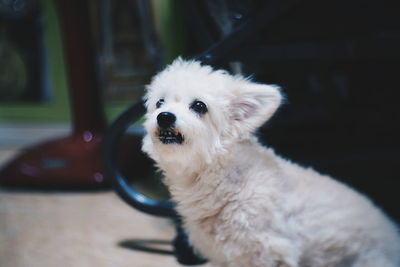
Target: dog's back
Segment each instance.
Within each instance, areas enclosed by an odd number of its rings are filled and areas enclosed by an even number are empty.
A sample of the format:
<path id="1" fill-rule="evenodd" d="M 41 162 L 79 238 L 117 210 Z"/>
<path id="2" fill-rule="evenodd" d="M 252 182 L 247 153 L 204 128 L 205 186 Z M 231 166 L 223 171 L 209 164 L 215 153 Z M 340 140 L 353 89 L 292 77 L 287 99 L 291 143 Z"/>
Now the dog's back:
<path id="1" fill-rule="evenodd" d="M 311 169 L 305 169 L 289 162 L 282 160 L 282 178 L 289 180 L 289 192 L 285 192 L 286 209 L 286 215 L 289 219 L 287 229 L 295 229 L 295 234 L 303 239 L 304 243 L 300 266 L 388 266 L 400 266 L 400 240 L 398 231 L 392 221 L 378 208 L 374 206 L 369 199 L 343 184 L 327 176 L 320 175 Z M 327 263 L 331 261 L 331 265 Z"/>

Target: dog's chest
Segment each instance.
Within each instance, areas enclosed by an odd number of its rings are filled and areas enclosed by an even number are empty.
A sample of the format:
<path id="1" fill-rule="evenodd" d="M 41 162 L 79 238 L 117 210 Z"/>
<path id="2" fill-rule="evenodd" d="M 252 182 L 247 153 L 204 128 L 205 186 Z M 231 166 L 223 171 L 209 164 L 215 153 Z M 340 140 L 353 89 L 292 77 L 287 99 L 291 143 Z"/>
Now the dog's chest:
<path id="1" fill-rule="evenodd" d="M 198 206 L 194 209 L 192 205 L 192 216 L 187 216 L 185 227 L 188 231 L 191 242 L 198 250 L 210 260 L 216 261 L 216 260 L 220 261 L 223 254 L 221 249 L 226 238 L 226 233 L 229 232 L 229 225 L 226 225 L 223 218 L 224 214 L 224 210 L 227 204 L 223 204 L 218 198 L 208 198 L 206 202 L 209 202 Z"/>
<path id="2" fill-rule="evenodd" d="M 218 177 L 223 177 L 223 182 L 212 184 L 199 184 L 187 192 L 183 200 L 179 201 L 178 210 L 185 218 L 185 227 L 189 234 L 191 241 L 199 251 L 209 258 L 215 258 L 221 260 L 221 250 L 224 244 L 233 230 L 229 228 L 233 226 L 228 222 L 229 218 L 227 215 L 238 200 L 239 194 L 238 190 L 244 186 L 238 183 L 238 171 L 234 170 L 228 173 L 224 172 L 220 172 Z"/>

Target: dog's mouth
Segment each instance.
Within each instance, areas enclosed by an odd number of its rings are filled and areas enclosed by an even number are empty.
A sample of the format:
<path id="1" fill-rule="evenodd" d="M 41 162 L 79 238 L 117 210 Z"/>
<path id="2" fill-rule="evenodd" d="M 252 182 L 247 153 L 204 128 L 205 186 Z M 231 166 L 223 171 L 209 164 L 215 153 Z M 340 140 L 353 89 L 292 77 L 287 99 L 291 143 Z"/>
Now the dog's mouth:
<path id="1" fill-rule="evenodd" d="M 158 135 L 159 140 L 164 144 L 182 144 L 184 140 L 182 134 L 171 129 L 160 129 Z"/>

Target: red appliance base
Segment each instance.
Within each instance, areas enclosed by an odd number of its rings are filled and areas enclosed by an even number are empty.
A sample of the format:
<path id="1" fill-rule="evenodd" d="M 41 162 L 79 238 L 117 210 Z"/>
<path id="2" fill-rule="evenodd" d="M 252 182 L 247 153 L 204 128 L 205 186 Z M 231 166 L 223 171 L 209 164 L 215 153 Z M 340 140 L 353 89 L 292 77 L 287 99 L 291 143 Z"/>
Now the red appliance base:
<path id="1" fill-rule="evenodd" d="M 0 185 L 23 188 L 58 189 L 97 189 L 109 187 L 109 183 L 104 179 L 104 174 L 102 166 L 102 151 L 101 144 L 102 134 L 93 133 L 89 131 L 86 131 L 81 134 L 75 134 L 71 136 L 43 143 L 35 146 L 24 151 L 0 170 Z"/>

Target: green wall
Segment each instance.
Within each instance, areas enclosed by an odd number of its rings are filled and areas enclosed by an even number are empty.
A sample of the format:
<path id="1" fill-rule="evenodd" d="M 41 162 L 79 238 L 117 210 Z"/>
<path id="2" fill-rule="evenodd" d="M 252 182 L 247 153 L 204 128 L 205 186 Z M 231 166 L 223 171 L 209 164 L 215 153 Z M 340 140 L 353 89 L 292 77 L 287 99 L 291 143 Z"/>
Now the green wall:
<path id="1" fill-rule="evenodd" d="M 42 0 L 44 45 L 48 72 L 47 75 L 52 97 L 49 103 L 34 104 L 24 103 L 0 102 L 0 122 L 70 122 L 70 114 L 68 86 L 64 58 L 61 32 L 55 5 L 55 0 Z M 184 34 L 181 10 L 176 1 L 172 0 L 156 0 L 153 2 L 158 10 L 161 34 L 160 38 L 164 49 L 164 59 L 166 63 L 170 63 L 173 59 L 182 54 L 184 43 Z M 108 120 L 111 121 L 126 108 L 128 104 L 105 103 L 105 110 Z"/>
<path id="2" fill-rule="evenodd" d="M 43 21 L 44 41 L 48 72 L 49 85 L 52 93 L 52 98 L 49 103 L 39 104 L 15 103 L 0 103 L 0 121 L 25 122 L 40 122 L 61 121 L 68 122 L 70 118 L 68 95 L 66 76 L 62 45 L 57 14 L 53 0 L 42 0 L 43 16 Z"/>

